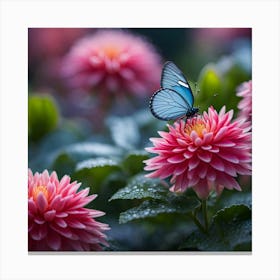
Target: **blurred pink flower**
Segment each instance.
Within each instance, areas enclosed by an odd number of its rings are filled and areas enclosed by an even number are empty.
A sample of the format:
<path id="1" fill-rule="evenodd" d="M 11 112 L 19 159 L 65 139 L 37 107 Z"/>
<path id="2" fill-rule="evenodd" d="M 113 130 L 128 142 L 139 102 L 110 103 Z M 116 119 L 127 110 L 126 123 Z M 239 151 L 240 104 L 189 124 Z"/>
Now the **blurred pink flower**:
<path id="1" fill-rule="evenodd" d="M 247 120 L 251 121 L 252 117 L 252 82 L 250 79 L 250 81 L 242 83 L 238 88 L 237 91 L 237 96 L 242 97 L 242 98 L 238 105 L 238 109 L 240 110 L 238 116 L 240 118 L 244 118 Z"/>
<path id="2" fill-rule="evenodd" d="M 69 49 L 73 42 L 90 31 L 88 28 L 28 28 L 28 58 L 29 82 L 38 87 L 42 89 L 48 89 L 51 87 L 55 87 L 59 86 L 60 82 L 59 78 L 61 66 L 61 59 Z"/>
<path id="3" fill-rule="evenodd" d="M 213 42 L 217 41 L 222 42 L 227 41 L 231 41 L 234 39 L 242 37 L 250 37 L 251 35 L 251 28 L 199 28 L 194 30 L 197 40 Z"/>
<path id="4" fill-rule="evenodd" d="M 94 218 L 104 215 L 103 212 L 83 207 L 96 198 L 96 195 L 88 196 L 89 188 L 77 192 L 81 184 L 75 181 L 70 184 L 70 177 L 66 175 L 59 181 L 56 172 L 52 172 L 50 176 L 47 170 L 40 174 L 36 172 L 33 176 L 32 172 L 29 168 L 28 173 L 28 228 L 29 236 L 28 246 L 30 251 L 50 251 L 54 250 L 71 251 L 76 251 L 101 250 L 100 244 L 108 245 L 105 240 L 106 236 L 101 232 L 109 229 L 108 225 L 95 221 Z"/>
<path id="5" fill-rule="evenodd" d="M 171 182 L 173 185 L 170 190 L 176 192 L 182 192 L 192 187 L 197 194 L 202 199 L 207 198 L 211 190 L 221 193 L 223 188 L 241 190 L 241 188 L 235 178 L 238 174 L 251 174 L 251 134 L 248 130 L 250 129 L 247 123 L 241 120 L 231 122 L 233 111 L 225 112 L 225 106 L 220 110 L 219 115 L 212 106 L 202 116 L 198 116 L 187 120 L 186 123 L 182 120 L 175 123 L 174 126 L 168 125 L 169 132 L 159 131 L 160 138 L 150 138 L 155 147 L 145 148 L 148 151 L 159 155 L 145 161 L 146 165 L 145 170 L 154 171 L 146 176 L 163 179 L 171 176 Z"/>
<path id="6" fill-rule="evenodd" d="M 28 42 L 29 58 L 29 62 L 34 62 L 32 61 L 37 59 L 44 60 L 63 55 L 69 48 L 74 41 L 78 38 L 87 33 L 90 30 L 86 28 L 28 28 Z"/>
<path id="7" fill-rule="evenodd" d="M 122 30 L 100 30 L 93 35 L 86 37 L 78 41 L 72 48 L 66 57 L 62 69 L 62 75 L 68 80 L 69 84 L 72 88 L 81 89 L 87 92 L 94 91 L 104 93 L 129 93 L 137 95 L 149 94 L 159 87 L 161 68 L 160 58 L 153 46 L 142 38 Z"/>

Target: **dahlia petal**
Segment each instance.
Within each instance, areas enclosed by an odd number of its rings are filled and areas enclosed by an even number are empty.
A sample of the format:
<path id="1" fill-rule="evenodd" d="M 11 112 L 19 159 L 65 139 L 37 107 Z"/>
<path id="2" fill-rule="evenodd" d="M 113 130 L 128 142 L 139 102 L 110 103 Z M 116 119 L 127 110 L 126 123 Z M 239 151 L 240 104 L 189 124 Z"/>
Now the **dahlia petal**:
<path id="1" fill-rule="evenodd" d="M 89 211 L 83 208 L 81 208 L 79 209 L 69 210 L 67 211 L 69 215 L 86 215 L 88 212 Z"/>
<path id="2" fill-rule="evenodd" d="M 224 171 L 225 167 L 224 166 L 223 161 L 216 156 L 213 155 L 212 158 L 211 162 L 210 160 L 210 165 L 217 170 L 222 171 Z"/>
<path id="3" fill-rule="evenodd" d="M 37 208 L 35 202 L 34 203 L 33 198 L 29 198 L 31 199 L 28 199 L 28 211 L 34 213 L 38 212 L 37 211 Z"/>
<path id="4" fill-rule="evenodd" d="M 102 60 L 99 56 L 95 55 L 92 55 L 94 56 L 89 57 L 89 62 L 90 60 L 91 65 L 95 67 L 100 65 L 104 62 Z"/>
<path id="5" fill-rule="evenodd" d="M 176 181 L 173 188 L 172 188 L 175 192 L 179 191 L 182 192 L 186 190 L 189 185 L 189 183 L 187 178 L 188 177 L 183 174 L 181 175 L 179 175 L 176 179 Z"/>
<path id="6" fill-rule="evenodd" d="M 236 143 L 233 142 L 228 140 L 223 140 L 223 141 L 215 143 L 216 146 L 221 147 L 232 147 L 236 146 Z"/>
<path id="7" fill-rule="evenodd" d="M 208 163 L 210 162 L 212 157 L 212 153 L 208 152 L 205 152 L 201 150 L 197 153 L 198 158 L 207 163 Z"/>
<path id="8" fill-rule="evenodd" d="M 188 150 L 191 152 L 195 152 L 197 149 L 197 147 L 192 145 L 190 145 L 189 147 L 188 145 Z"/>
<path id="9" fill-rule="evenodd" d="M 33 240 L 37 240 L 37 241 L 41 240 L 45 238 L 47 234 L 47 227 L 44 225 L 39 225 L 35 226 L 34 224 L 34 226 L 30 232 L 31 233 L 29 233 L 31 237 Z"/>
<path id="10" fill-rule="evenodd" d="M 64 176 L 63 176 L 59 183 L 59 191 L 60 191 L 66 187 L 70 182 L 70 177 L 66 175 Z"/>
<path id="11" fill-rule="evenodd" d="M 126 80 L 131 80 L 135 78 L 135 73 L 131 70 L 133 69 L 126 68 L 124 68 L 120 70 L 119 73 L 121 76 L 122 77 Z"/>
<path id="12" fill-rule="evenodd" d="M 195 142 L 196 139 L 199 138 L 199 137 L 196 131 L 194 130 L 192 131 L 191 132 L 190 136 L 193 142 Z"/>
<path id="13" fill-rule="evenodd" d="M 76 193 L 80 187 L 81 185 L 81 183 L 77 183 L 73 184 L 73 182 L 69 187 L 68 193 L 71 194 Z"/>
<path id="14" fill-rule="evenodd" d="M 235 155 L 228 153 L 219 151 L 221 152 L 217 155 L 220 157 L 223 159 L 224 159 L 232 163 L 239 163 L 239 158 Z"/>
<path id="15" fill-rule="evenodd" d="M 44 170 L 40 178 L 41 178 L 41 183 L 40 181 L 41 185 L 46 186 L 49 180 L 49 174 L 47 170 Z"/>
<path id="16" fill-rule="evenodd" d="M 72 248 L 76 251 L 88 251 L 86 250 L 85 250 L 83 246 L 82 246 L 80 241 L 72 241 L 71 244 Z"/>
<path id="17" fill-rule="evenodd" d="M 35 219 L 34 217 L 34 222 L 39 225 L 41 225 L 45 223 L 45 220 L 44 219 L 40 217 L 36 217 Z"/>
<path id="18" fill-rule="evenodd" d="M 64 212 L 58 212 L 60 213 L 56 213 L 56 217 L 60 218 L 64 218 L 68 216 L 68 213 Z"/>
<path id="19" fill-rule="evenodd" d="M 212 149 L 212 145 L 202 145 L 201 148 L 202 149 L 207 151 Z"/>
<path id="20" fill-rule="evenodd" d="M 119 56 L 119 61 L 122 63 L 128 62 L 126 61 L 128 60 L 130 56 L 128 52 L 122 52 Z"/>
<path id="21" fill-rule="evenodd" d="M 207 144 L 211 142 L 213 138 L 213 132 L 207 132 L 209 133 L 205 133 L 203 136 L 203 145 Z"/>
<path id="22" fill-rule="evenodd" d="M 200 164 L 198 168 L 197 169 L 199 170 L 199 174 L 198 174 L 201 179 L 204 179 L 206 176 L 208 169 L 208 165 L 204 164 Z"/>
<path id="23" fill-rule="evenodd" d="M 67 224 L 64 219 L 59 218 L 55 218 L 53 222 L 57 224 L 59 227 L 66 228 L 67 226 Z"/>
<path id="24" fill-rule="evenodd" d="M 234 165 L 228 162 L 224 162 L 225 167 L 225 171 L 224 172 L 231 176 L 236 177 L 237 175 L 235 166 L 232 166 Z"/>
<path id="25" fill-rule="evenodd" d="M 146 171 L 150 171 L 154 170 L 159 169 L 164 165 L 168 163 L 160 164 L 161 163 L 157 164 L 151 164 L 144 167 L 145 172 Z"/>
<path id="26" fill-rule="evenodd" d="M 62 210 L 64 208 L 65 202 L 66 201 L 63 201 L 61 196 L 60 194 L 56 196 L 55 197 L 51 202 L 50 204 L 50 208 L 54 209 L 58 212 Z"/>
<path id="27" fill-rule="evenodd" d="M 219 147 L 213 146 L 209 151 L 213 153 L 218 153 L 220 151 Z"/>
<path id="28" fill-rule="evenodd" d="M 177 168 L 176 166 L 173 172 L 174 175 L 179 175 L 186 171 L 188 167 L 188 165 L 186 164 L 179 164 L 181 165 L 177 165 Z"/>
<path id="29" fill-rule="evenodd" d="M 56 211 L 54 210 L 50 210 L 44 213 L 44 217 L 46 221 L 51 221 L 55 218 L 56 214 Z"/>
<path id="30" fill-rule="evenodd" d="M 177 164 L 175 163 L 180 163 L 186 160 L 185 157 L 184 157 L 181 155 L 175 155 L 175 156 L 168 158 L 167 159 L 167 160 L 169 163 L 173 163 Z"/>
<path id="31" fill-rule="evenodd" d="M 228 130 L 228 127 L 221 127 L 217 134 L 215 135 L 214 140 L 215 141 L 220 141 L 225 135 Z"/>
<path id="32" fill-rule="evenodd" d="M 207 181 L 203 180 L 201 181 L 197 184 L 198 185 L 193 186 L 193 188 L 200 199 L 204 200 L 208 198 L 210 191 Z"/>
<path id="33" fill-rule="evenodd" d="M 224 106 L 220 109 L 219 116 L 222 117 L 225 115 L 226 107 Z"/>
<path id="34" fill-rule="evenodd" d="M 65 228 L 57 227 L 56 224 L 50 224 L 50 227 L 58 233 L 67 238 L 71 238 L 72 236 L 72 231 L 67 227 Z"/>
<path id="35" fill-rule="evenodd" d="M 189 185 L 188 186 L 190 187 L 196 185 L 200 180 L 201 179 L 198 175 L 198 174 L 193 175 L 195 176 L 191 176 L 191 178 L 189 180 Z"/>
<path id="36" fill-rule="evenodd" d="M 203 142 L 200 137 L 198 137 L 194 140 L 194 144 L 197 146 L 201 146 Z"/>
<path id="37" fill-rule="evenodd" d="M 56 251 L 60 249 L 61 247 L 61 237 L 59 236 L 60 235 L 54 232 L 52 230 L 51 233 L 48 234 L 47 239 L 47 243 L 48 245 L 51 249 Z"/>
<path id="38" fill-rule="evenodd" d="M 33 177 L 33 173 L 31 169 L 29 167 L 28 172 L 28 179 Z"/>
<path id="39" fill-rule="evenodd" d="M 38 196 L 37 197 L 36 203 L 38 208 L 41 213 L 42 213 L 46 210 L 48 206 L 48 202 L 45 196 L 42 192 L 39 192 Z"/>
<path id="40" fill-rule="evenodd" d="M 165 143 L 163 139 L 159 138 L 158 138 L 153 137 L 149 139 L 154 145 L 163 144 Z"/>
<path id="41" fill-rule="evenodd" d="M 197 157 L 193 156 L 189 161 L 189 170 L 191 170 L 197 167 L 200 161 L 199 160 Z"/>
<path id="42" fill-rule="evenodd" d="M 175 153 L 180 153 L 186 151 L 186 149 L 184 148 L 175 148 L 171 151 Z"/>
<path id="43" fill-rule="evenodd" d="M 241 191 L 241 188 L 235 179 L 232 177 L 223 173 L 219 174 L 218 180 L 219 184 L 223 185 L 225 188 L 230 189 L 230 190 L 234 188 L 235 189 L 239 191 Z"/>
<path id="44" fill-rule="evenodd" d="M 209 167 L 208 166 L 207 179 L 207 180 L 211 181 L 215 181 L 216 180 L 216 176 L 217 172 L 215 172 L 213 168 Z"/>
<path id="45" fill-rule="evenodd" d="M 47 185 L 48 196 L 50 200 L 52 199 L 55 194 L 55 185 L 53 183 L 49 182 Z"/>
<path id="46" fill-rule="evenodd" d="M 186 150 L 183 154 L 183 155 L 186 159 L 190 159 L 193 155 L 193 153 L 189 151 Z"/>
<path id="47" fill-rule="evenodd" d="M 66 223 L 68 223 L 68 226 L 72 228 L 85 229 L 86 227 L 85 225 L 77 220 L 70 220 Z"/>
<path id="48" fill-rule="evenodd" d="M 58 181 L 57 173 L 54 171 L 53 171 L 50 176 L 50 181 L 53 182 Z"/>
<path id="49" fill-rule="evenodd" d="M 175 140 L 177 141 L 177 142 L 180 146 L 187 147 L 188 147 L 188 143 L 185 141 L 179 138 Z"/>
<path id="50" fill-rule="evenodd" d="M 168 132 L 162 131 L 157 131 L 157 132 L 162 138 L 166 138 L 166 139 L 170 138 L 170 136 Z"/>
<path id="51" fill-rule="evenodd" d="M 238 173 L 242 175 L 251 175 L 251 166 L 246 166 L 238 165 L 235 167 Z"/>

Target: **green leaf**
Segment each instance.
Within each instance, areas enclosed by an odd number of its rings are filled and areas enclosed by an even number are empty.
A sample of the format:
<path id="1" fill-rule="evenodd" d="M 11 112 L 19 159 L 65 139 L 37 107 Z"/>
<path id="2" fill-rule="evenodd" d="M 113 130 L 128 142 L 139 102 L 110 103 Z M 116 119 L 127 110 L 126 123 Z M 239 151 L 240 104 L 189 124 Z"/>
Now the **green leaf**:
<path id="1" fill-rule="evenodd" d="M 231 207 L 229 206 L 238 205 L 244 205 L 248 207 L 248 208 L 252 208 L 252 193 L 250 192 L 238 192 L 228 191 L 224 190 L 217 204 L 218 208 Z"/>
<path id="2" fill-rule="evenodd" d="M 171 197 L 164 201 L 156 200 L 147 200 L 142 203 L 138 206 L 130 209 L 120 214 L 119 223 L 126 223 L 133 220 L 147 218 L 154 217 L 160 214 L 165 214 L 176 213 L 185 214 L 191 211 L 199 205 L 199 203 L 196 199 L 190 198 L 185 197 L 181 195 L 171 194 Z"/>
<path id="3" fill-rule="evenodd" d="M 127 154 L 122 163 L 122 164 L 124 168 L 128 173 L 132 175 L 142 172 L 145 165 L 143 162 L 145 160 L 149 158 L 148 153 L 144 151 L 134 151 L 128 154 Z"/>
<path id="4" fill-rule="evenodd" d="M 159 199 L 163 198 L 163 196 L 167 194 L 168 190 L 167 188 L 162 185 L 162 181 L 158 179 L 153 179 L 144 177 L 144 176 L 145 175 L 141 174 L 132 178 L 127 185 L 127 186 L 119 190 L 111 197 L 109 201 L 119 199 L 135 199 L 150 198 Z"/>
<path id="5" fill-rule="evenodd" d="M 134 148 L 139 144 L 140 140 L 140 135 L 136 122 L 130 117 L 112 117 L 107 120 L 107 124 L 111 132 L 112 138 L 115 143 L 120 147 L 126 150 L 129 150 Z"/>
<path id="6" fill-rule="evenodd" d="M 192 249 L 204 251 L 225 251 L 246 250 L 250 250 L 251 246 L 251 232 L 252 228 L 251 221 L 251 209 L 243 205 L 233 205 L 233 206 L 220 210 L 215 214 L 213 218 L 213 222 L 209 230 L 208 234 L 203 233 L 197 229 L 187 237 L 186 242 L 182 245 L 181 245 L 180 249 Z"/>
<path id="7" fill-rule="evenodd" d="M 54 100 L 51 96 L 45 95 L 33 95 L 28 98 L 28 131 L 29 139 L 33 141 L 37 141 L 41 139 L 45 135 L 56 128 L 58 123 L 59 115 L 58 109 L 56 104 Z"/>
<path id="8" fill-rule="evenodd" d="M 95 191 L 99 189 L 106 181 L 107 177 L 115 172 L 119 172 L 120 168 L 117 160 L 104 158 L 102 157 L 98 157 L 100 158 L 89 159 L 78 163 L 74 172 L 73 177 L 77 180 L 81 181 L 82 182 L 86 185 L 91 187 L 92 190 Z"/>
<path id="9" fill-rule="evenodd" d="M 67 154 L 76 160 L 82 160 L 94 157 L 107 157 L 118 156 L 121 154 L 121 150 L 113 146 L 106 144 L 91 142 L 82 142 L 84 143 L 79 143 L 73 144 L 63 149 L 61 152 Z"/>
<path id="10" fill-rule="evenodd" d="M 65 154 L 60 154 L 55 160 L 52 165 L 52 167 L 51 169 L 56 171 L 59 177 L 63 177 L 66 174 L 72 174 L 75 168 L 75 162 L 69 155 Z"/>

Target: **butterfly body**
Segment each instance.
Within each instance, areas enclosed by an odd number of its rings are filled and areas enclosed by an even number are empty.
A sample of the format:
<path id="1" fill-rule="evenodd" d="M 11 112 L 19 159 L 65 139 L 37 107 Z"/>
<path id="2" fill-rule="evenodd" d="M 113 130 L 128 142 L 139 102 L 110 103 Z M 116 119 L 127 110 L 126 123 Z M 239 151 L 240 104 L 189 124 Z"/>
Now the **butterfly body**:
<path id="1" fill-rule="evenodd" d="M 198 112 L 198 108 L 193 107 L 194 101 L 193 93 L 189 84 L 187 80 L 177 66 L 172 62 L 166 62 L 164 66 L 162 71 L 161 82 L 161 89 L 154 93 L 150 101 L 150 108 L 153 115 L 157 118 L 161 120 L 174 120 L 185 117 L 189 118 L 193 116 Z"/>

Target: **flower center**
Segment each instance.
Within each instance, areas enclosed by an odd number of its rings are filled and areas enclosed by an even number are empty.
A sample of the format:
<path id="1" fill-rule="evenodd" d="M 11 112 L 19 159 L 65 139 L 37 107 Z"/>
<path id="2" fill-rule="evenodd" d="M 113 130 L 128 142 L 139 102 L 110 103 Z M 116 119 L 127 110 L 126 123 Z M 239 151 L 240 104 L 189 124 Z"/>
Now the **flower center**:
<path id="1" fill-rule="evenodd" d="M 103 50 L 105 55 L 109 58 L 112 59 L 116 58 L 119 54 L 120 53 L 120 49 L 116 46 L 112 45 L 109 45 L 105 46 Z"/>
<path id="2" fill-rule="evenodd" d="M 32 193 L 34 201 L 36 201 L 39 194 L 42 193 L 43 193 L 43 194 L 48 201 L 48 191 L 46 186 L 38 186 L 34 188 Z"/>
<path id="3" fill-rule="evenodd" d="M 195 131 L 199 137 L 201 137 L 203 136 L 203 132 L 206 128 L 205 123 L 200 119 L 192 119 L 192 122 L 186 125 L 185 130 L 185 131 L 189 136 L 193 130 L 194 131 Z"/>

